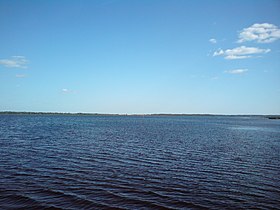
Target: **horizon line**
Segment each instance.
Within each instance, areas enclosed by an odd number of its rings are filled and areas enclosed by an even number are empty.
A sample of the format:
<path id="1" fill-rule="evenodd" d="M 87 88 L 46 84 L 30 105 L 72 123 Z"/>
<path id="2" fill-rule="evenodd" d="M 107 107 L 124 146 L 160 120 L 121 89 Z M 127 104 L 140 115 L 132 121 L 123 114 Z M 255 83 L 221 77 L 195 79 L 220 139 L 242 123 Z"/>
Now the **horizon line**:
<path id="1" fill-rule="evenodd" d="M 220 114 L 214 113 L 137 113 L 108 113 L 88 112 L 66 112 L 48 111 L 0 111 L 0 114 L 29 114 L 56 115 L 79 115 L 106 116 L 280 116 L 280 114 L 224 114 L 218 113 Z"/>

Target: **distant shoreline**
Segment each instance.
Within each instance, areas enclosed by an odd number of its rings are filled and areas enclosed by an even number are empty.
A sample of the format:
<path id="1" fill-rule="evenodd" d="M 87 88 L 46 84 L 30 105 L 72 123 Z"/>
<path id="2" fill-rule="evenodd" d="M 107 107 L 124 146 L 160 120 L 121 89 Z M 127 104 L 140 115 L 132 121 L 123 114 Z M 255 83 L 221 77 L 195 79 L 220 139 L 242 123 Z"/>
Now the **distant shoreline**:
<path id="1" fill-rule="evenodd" d="M 219 116 L 238 117 L 264 117 L 270 119 L 280 119 L 280 115 L 255 115 L 247 114 L 249 115 L 244 114 L 240 115 L 239 114 L 235 115 L 231 114 L 162 114 L 136 114 L 112 114 L 92 113 L 79 113 L 59 112 L 26 112 L 8 111 L 0 111 L 0 115 L 56 115 L 75 116 L 167 116 L 165 117 L 172 116 Z"/>

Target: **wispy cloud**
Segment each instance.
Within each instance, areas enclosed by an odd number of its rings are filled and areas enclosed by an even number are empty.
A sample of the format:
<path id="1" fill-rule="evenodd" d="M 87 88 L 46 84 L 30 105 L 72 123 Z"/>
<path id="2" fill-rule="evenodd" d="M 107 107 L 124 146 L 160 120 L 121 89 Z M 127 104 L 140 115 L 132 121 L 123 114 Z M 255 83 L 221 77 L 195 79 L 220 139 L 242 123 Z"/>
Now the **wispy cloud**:
<path id="1" fill-rule="evenodd" d="M 270 43 L 275 41 L 278 39 L 280 39 L 280 29 L 276 26 L 272 24 L 267 23 L 263 23 L 261 24 L 257 23 L 247 28 L 244 28 L 239 34 L 239 40 L 236 42 L 241 43 L 248 41 L 255 41 L 258 43 Z"/>
<path id="2" fill-rule="evenodd" d="M 243 59 L 253 57 L 253 55 L 258 54 L 264 54 L 270 52 L 270 49 L 263 49 L 254 47 L 250 47 L 243 46 L 235 48 L 225 50 L 219 49 L 219 50 L 214 52 L 213 56 L 224 56 L 225 59 L 233 60 L 234 59 Z"/>
<path id="3" fill-rule="evenodd" d="M 74 94 L 78 92 L 77 91 L 68 89 L 67 88 L 63 88 L 62 90 L 61 88 L 62 93 L 67 94 L 71 94 L 69 93 L 73 94 L 72 93 Z"/>
<path id="4" fill-rule="evenodd" d="M 209 39 L 209 42 L 213 44 L 216 44 L 217 42 L 217 40 L 213 38 Z"/>
<path id="5" fill-rule="evenodd" d="M 232 70 L 228 70 L 224 72 L 226 73 L 231 74 L 242 74 L 248 71 L 248 69 L 236 69 Z"/>
<path id="6" fill-rule="evenodd" d="M 65 88 L 63 88 L 62 91 L 64 93 L 69 93 L 71 91 L 69 89 Z"/>
<path id="7" fill-rule="evenodd" d="M 16 74 L 16 77 L 19 78 L 25 78 L 27 76 L 23 74 Z"/>
<path id="8" fill-rule="evenodd" d="M 217 76 L 213 76 L 215 77 L 211 77 L 211 80 L 218 80 L 220 78 Z"/>
<path id="9" fill-rule="evenodd" d="M 2 65 L 8 68 L 27 68 L 28 60 L 23 56 L 12 56 L 11 58 L 7 59 L 0 59 L 0 65 Z"/>

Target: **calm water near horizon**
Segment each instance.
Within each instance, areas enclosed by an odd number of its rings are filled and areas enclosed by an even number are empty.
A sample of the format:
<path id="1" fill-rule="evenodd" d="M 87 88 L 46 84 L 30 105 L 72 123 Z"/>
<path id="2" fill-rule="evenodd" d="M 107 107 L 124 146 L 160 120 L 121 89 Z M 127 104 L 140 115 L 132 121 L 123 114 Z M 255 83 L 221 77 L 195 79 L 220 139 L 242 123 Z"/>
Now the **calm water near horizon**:
<path id="1" fill-rule="evenodd" d="M 0 209 L 107 209 L 257 209 L 280 209 L 280 120 L 270 120 L 263 117 L 192 116 L 175 117 L 106 116 L 59 116 L 37 115 L 0 115 Z"/>

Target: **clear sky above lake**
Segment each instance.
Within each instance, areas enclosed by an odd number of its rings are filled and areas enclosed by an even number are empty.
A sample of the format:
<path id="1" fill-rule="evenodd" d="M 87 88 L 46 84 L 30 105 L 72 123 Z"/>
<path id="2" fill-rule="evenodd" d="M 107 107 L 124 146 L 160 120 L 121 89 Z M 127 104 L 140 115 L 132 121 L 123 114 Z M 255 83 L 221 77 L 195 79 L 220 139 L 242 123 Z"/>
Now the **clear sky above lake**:
<path id="1" fill-rule="evenodd" d="M 198 1 L 170 0 L 98 0 L 78 1 L 60 0 L 42 1 L 0 0 L 0 111 L 45 111 L 68 112 L 117 113 L 199 113 L 226 114 L 280 114 L 280 0 L 271 0 Z"/>

